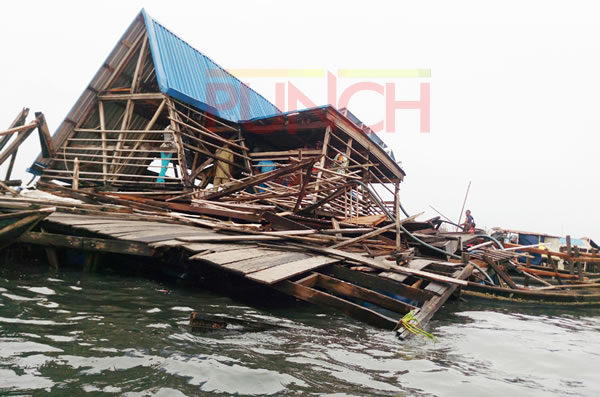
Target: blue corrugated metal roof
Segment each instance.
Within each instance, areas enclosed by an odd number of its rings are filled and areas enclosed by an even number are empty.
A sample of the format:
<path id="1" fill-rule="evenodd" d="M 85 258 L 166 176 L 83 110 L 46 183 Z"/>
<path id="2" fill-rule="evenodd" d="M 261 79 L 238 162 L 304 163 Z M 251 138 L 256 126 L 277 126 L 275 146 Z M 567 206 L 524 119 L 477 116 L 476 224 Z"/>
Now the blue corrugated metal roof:
<path id="1" fill-rule="evenodd" d="M 236 122 L 253 118 L 276 114 L 280 112 L 276 106 L 229 73 L 209 58 L 172 33 L 142 10 L 158 82 L 161 92 L 203 110 L 208 111 L 224 119 Z"/>

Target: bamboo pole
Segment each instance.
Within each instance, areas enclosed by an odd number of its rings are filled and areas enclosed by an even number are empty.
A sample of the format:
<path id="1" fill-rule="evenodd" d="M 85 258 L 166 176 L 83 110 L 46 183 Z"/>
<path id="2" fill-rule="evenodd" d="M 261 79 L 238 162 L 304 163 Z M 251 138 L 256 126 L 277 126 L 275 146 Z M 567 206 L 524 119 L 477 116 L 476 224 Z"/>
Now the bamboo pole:
<path id="1" fill-rule="evenodd" d="M 469 182 L 465 196 L 462 206 L 461 210 L 457 224 L 461 225 L 460 224 L 460 220 L 461 220 L 464 209 L 466 203 L 470 188 L 471 184 L 471 181 L 469 181 Z M 458 226 L 456 230 L 458 231 Z"/>

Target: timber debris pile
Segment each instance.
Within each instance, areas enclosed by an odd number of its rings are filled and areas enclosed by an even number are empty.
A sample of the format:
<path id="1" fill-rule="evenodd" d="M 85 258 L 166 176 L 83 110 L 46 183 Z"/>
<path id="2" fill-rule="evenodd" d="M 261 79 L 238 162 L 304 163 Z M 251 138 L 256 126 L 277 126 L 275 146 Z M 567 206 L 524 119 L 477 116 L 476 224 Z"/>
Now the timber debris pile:
<path id="1" fill-rule="evenodd" d="M 0 237 L 5 244 L 42 246 L 50 266 L 59 267 L 71 251 L 83 252 L 81 266 L 90 270 L 112 261 L 113 255 L 154 259 L 165 268 L 201 274 L 218 282 L 220 274 L 231 274 L 250 283 L 308 302 L 333 308 L 369 324 L 395 330 L 401 338 L 413 333 L 403 320 L 407 315 L 423 326 L 459 288 L 484 296 L 514 296 L 553 297 L 557 302 L 588 303 L 599 301 L 596 293 L 580 294 L 595 286 L 595 263 L 600 263 L 599 251 L 555 253 L 536 246 L 508 246 L 485 235 L 446 230 L 440 217 L 421 220 L 403 210 L 399 190 L 405 174 L 383 142 L 348 110 L 326 106 L 285 113 L 141 11 L 52 137 L 41 113 L 27 124 L 28 108 L 22 111 L 8 130 L 0 133 L 2 149 L 12 137 L 16 138 L 0 155 L 0 163 L 12 158 L 0 203 L 6 222 L 0 217 Z M 10 177 L 18 146 L 37 128 L 42 151 L 29 170 L 36 176 L 35 187 L 17 192 Z M 549 265 L 529 263 L 536 250 L 542 250 Z M 568 270 L 559 269 L 555 258 L 566 261 Z M 536 282 L 543 288 L 531 289 Z"/>

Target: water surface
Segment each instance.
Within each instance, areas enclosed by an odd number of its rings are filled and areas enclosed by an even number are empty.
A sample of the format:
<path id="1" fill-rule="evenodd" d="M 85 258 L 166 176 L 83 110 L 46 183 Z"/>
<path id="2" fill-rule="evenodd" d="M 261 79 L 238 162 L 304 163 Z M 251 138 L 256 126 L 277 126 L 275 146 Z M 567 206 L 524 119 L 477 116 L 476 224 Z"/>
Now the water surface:
<path id="1" fill-rule="evenodd" d="M 370 327 L 341 315 L 308 305 L 291 309 L 258 308 L 204 291 L 166 285 L 143 279 L 103 275 L 85 276 L 79 273 L 45 274 L 20 274 L 19 269 L 5 267 L 0 270 L 0 395 L 81 395 L 87 392 L 96 395 L 155 396 L 192 396 L 212 394 L 291 395 L 384 395 L 449 396 L 482 395 L 489 396 L 600 395 L 600 309 L 563 309 L 494 305 L 481 301 L 450 304 L 436 316 L 429 329 L 439 338 L 436 344 L 416 338 L 406 343 L 398 341 L 392 333 Z M 220 331 L 193 334 L 187 324 L 191 310 L 280 324 L 285 327 L 256 332 Z"/>

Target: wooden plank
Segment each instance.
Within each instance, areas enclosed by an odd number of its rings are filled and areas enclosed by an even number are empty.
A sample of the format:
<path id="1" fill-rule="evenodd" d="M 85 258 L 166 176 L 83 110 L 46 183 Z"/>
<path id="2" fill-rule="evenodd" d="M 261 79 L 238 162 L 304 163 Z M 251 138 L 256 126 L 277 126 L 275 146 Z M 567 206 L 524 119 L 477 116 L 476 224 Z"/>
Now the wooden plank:
<path id="1" fill-rule="evenodd" d="M 274 252 L 263 248 L 243 248 L 245 249 L 234 250 L 223 252 L 218 252 L 203 255 L 201 254 L 197 254 L 190 257 L 190 259 L 196 260 L 200 259 L 216 263 L 221 265 L 246 259 L 251 259 L 257 257 L 262 257 L 268 261 L 268 257 Z"/>
<path id="2" fill-rule="evenodd" d="M 155 248 L 168 247 L 177 247 L 181 246 L 185 244 L 184 242 L 173 239 L 172 240 L 160 241 L 148 244 L 150 245 L 150 246 Z"/>
<path id="3" fill-rule="evenodd" d="M 409 277 L 408 275 L 391 272 L 382 272 L 378 274 L 379 276 L 402 283 L 403 282 Z"/>
<path id="4" fill-rule="evenodd" d="M 274 241 L 281 240 L 281 238 L 276 236 L 260 235 L 226 235 L 217 234 L 213 235 L 196 235 L 181 237 L 177 237 L 177 240 L 188 242 L 209 242 L 214 241 L 214 242 L 253 241 Z"/>
<path id="5" fill-rule="evenodd" d="M 63 235 L 59 234 L 32 232 L 27 232 L 20 236 L 17 241 L 24 243 L 41 245 L 55 247 L 62 247 L 80 249 L 90 251 L 109 253 L 127 254 L 141 256 L 153 256 L 154 250 L 146 245 L 134 242 L 126 242 L 117 240 L 113 240 Z"/>
<path id="6" fill-rule="evenodd" d="M 282 175 L 290 173 L 307 166 L 313 162 L 313 158 L 307 160 L 279 168 L 278 169 L 247 178 L 231 186 L 226 188 L 221 191 L 210 194 L 203 199 L 207 200 L 214 200 L 234 193 L 246 189 L 247 187 L 257 185 L 276 178 Z"/>
<path id="7" fill-rule="evenodd" d="M 504 271 L 494 261 L 490 259 L 486 256 L 482 257 L 486 263 L 495 271 L 500 278 L 506 282 L 511 289 L 518 289 L 517 285 L 515 283 Z"/>
<path id="8" fill-rule="evenodd" d="M 192 235 L 196 235 L 198 234 L 197 230 L 192 232 L 175 228 L 162 227 L 158 228 L 155 227 L 151 229 L 145 228 L 140 231 L 132 232 L 123 232 L 115 233 L 114 235 L 120 238 L 134 239 L 135 240 L 144 238 L 149 237 L 159 236 L 159 235 L 163 236 L 168 235 L 172 237 L 179 236 Z"/>
<path id="9" fill-rule="evenodd" d="M 133 225 L 126 225 L 128 224 L 120 225 L 116 225 L 108 225 L 103 227 L 100 225 L 89 226 L 83 227 L 78 226 L 78 228 L 82 228 L 99 233 L 110 235 L 120 232 L 128 232 L 141 231 L 145 230 L 143 226 Z"/>
<path id="10" fill-rule="evenodd" d="M 463 280 L 459 280 L 449 277 L 419 270 L 416 270 L 386 262 L 377 261 L 363 256 L 359 254 L 351 253 L 335 249 L 304 245 L 305 249 L 325 254 L 336 256 L 358 262 L 380 270 L 397 272 L 405 274 L 417 276 L 441 282 L 463 286 L 467 286 L 467 282 Z"/>
<path id="11" fill-rule="evenodd" d="M 421 270 L 432 263 L 434 261 L 427 259 L 413 259 L 408 263 L 407 267 L 411 269 L 417 270 Z"/>
<path id="12" fill-rule="evenodd" d="M 181 231 L 183 232 L 179 232 L 163 233 L 158 235 L 154 235 L 141 237 L 137 237 L 127 238 L 130 240 L 148 243 L 152 243 L 160 241 L 169 240 L 173 239 L 173 238 L 177 239 L 185 237 L 192 235 L 197 235 L 197 232 Z"/>
<path id="13" fill-rule="evenodd" d="M 287 263 L 260 271 L 248 274 L 247 277 L 256 281 L 267 284 L 273 284 L 280 281 L 322 266 L 340 261 L 338 259 L 322 256 L 316 256 L 296 261 Z"/>
<path id="14" fill-rule="evenodd" d="M 207 249 L 212 249 L 215 251 L 226 251 L 231 250 L 244 249 L 256 247 L 256 245 L 252 244 L 230 244 L 232 243 L 227 244 L 209 243 L 186 243 L 181 240 L 182 247 L 190 251 L 194 252 L 198 252 L 203 251 Z"/>
<path id="15" fill-rule="evenodd" d="M 247 274 L 259 271 L 286 263 L 292 262 L 308 258 L 310 255 L 299 253 L 282 252 L 277 254 L 271 254 L 268 258 L 260 257 L 246 260 L 238 261 L 224 265 L 227 268 L 235 272 L 243 274 Z"/>
<path id="16" fill-rule="evenodd" d="M 274 286 L 277 290 L 297 298 L 314 304 L 326 306 L 334 308 L 343 312 L 349 316 L 377 327 L 388 329 L 393 329 L 397 321 L 364 307 L 360 306 L 348 301 L 312 288 L 286 280 Z"/>
<path id="17" fill-rule="evenodd" d="M 454 292 L 458 286 L 453 284 L 447 286 L 446 290 L 442 294 L 431 299 L 424 304 L 419 312 L 414 316 L 420 321 L 423 327 L 425 326 L 433 316 Z M 463 280 L 468 278 L 471 274 L 474 268 L 470 263 L 461 270 L 457 276 L 457 279 Z M 402 327 L 398 332 L 398 336 L 404 339 L 412 334 Z"/>
<path id="18" fill-rule="evenodd" d="M 448 285 L 446 284 L 442 284 L 434 282 L 430 282 L 424 289 L 425 290 L 434 293 L 439 296 L 440 295 L 441 295 L 445 292 L 448 287 Z"/>
<path id="19" fill-rule="evenodd" d="M 316 285 L 329 291 L 346 296 L 359 299 L 376 305 L 400 314 L 406 314 L 417 307 L 382 294 L 326 275 L 321 274 L 318 279 Z"/>
<path id="20" fill-rule="evenodd" d="M 352 270 L 342 265 L 332 265 L 323 271 L 324 272 L 342 280 L 351 282 L 366 288 L 375 290 L 384 291 L 397 295 L 402 296 L 415 301 L 423 302 L 435 296 L 433 293 L 417 288 L 412 287 L 397 281 L 364 272 Z M 396 272 L 391 274 L 400 276 Z"/>
<path id="21" fill-rule="evenodd" d="M 132 93 L 124 94 L 118 94 L 112 93 L 108 94 L 98 95 L 98 99 L 104 101 L 111 101 L 142 100 L 160 100 L 164 99 L 164 95 L 161 93 L 140 93 L 130 94 Z"/>
<path id="22" fill-rule="evenodd" d="M 377 236 L 387 231 L 395 228 L 395 227 L 407 222 L 411 222 L 419 216 L 423 214 L 423 212 L 412 216 L 387 225 L 362 235 L 339 243 L 332 246 L 331 248 L 339 248 L 347 246 L 367 239 L 371 237 Z"/>

